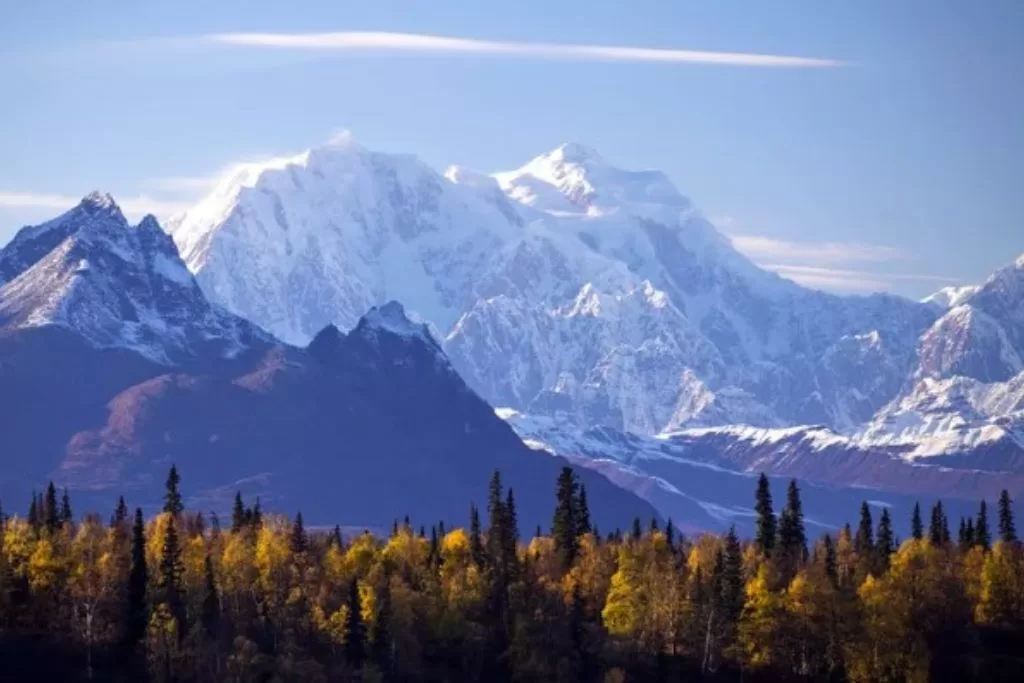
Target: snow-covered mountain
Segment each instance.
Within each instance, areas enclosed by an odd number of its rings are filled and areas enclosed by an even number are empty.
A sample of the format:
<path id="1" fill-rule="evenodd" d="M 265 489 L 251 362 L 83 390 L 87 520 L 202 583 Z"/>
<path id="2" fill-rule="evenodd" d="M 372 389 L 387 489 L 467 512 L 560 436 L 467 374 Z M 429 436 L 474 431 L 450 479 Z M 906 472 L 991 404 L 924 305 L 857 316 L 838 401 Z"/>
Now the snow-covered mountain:
<path id="1" fill-rule="evenodd" d="M 55 325 L 72 329 L 96 348 L 126 348 L 165 364 L 176 358 L 205 355 L 212 350 L 224 357 L 231 357 L 257 343 L 266 344 L 271 337 L 251 324 L 209 303 L 179 256 L 174 244 L 152 216 L 145 217 L 137 226 L 130 226 L 111 196 L 94 193 L 84 198 L 79 205 L 57 218 L 37 226 L 23 228 L 0 253 L 0 328 L 28 328 Z"/>
<path id="2" fill-rule="evenodd" d="M 569 144 L 537 157 L 518 170 L 488 175 L 453 167 L 442 176 L 413 157 L 366 151 L 347 135 L 296 156 L 239 168 L 194 208 L 170 222 L 168 229 L 209 298 L 292 343 L 304 343 L 328 322 L 350 327 L 367 307 L 395 298 L 431 324 L 457 369 L 490 403 L 532 413 L 562 416 L 579 425 L 601 424 L 647 434 L 689 426 L 743 423 L 767 427 L 813 423 L 851 431 L 894 398 L 916 366 L 918 337 L 942 314 L 941 306 L 889 296 L 840 297 L 809 290 L 760 269 L 740 254 L 660 172 L 620 170 L 585 145 Z"/>

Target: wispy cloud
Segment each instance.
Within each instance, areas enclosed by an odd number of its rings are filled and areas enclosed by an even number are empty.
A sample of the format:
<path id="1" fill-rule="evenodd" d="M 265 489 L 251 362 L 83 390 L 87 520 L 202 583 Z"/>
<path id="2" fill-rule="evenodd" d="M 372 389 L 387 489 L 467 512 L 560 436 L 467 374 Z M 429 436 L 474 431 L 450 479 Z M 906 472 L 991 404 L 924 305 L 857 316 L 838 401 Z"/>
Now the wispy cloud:
<path id="1" fill-rule="evenodd" d="M 900 250 L 889 246 L 847 242 L 802 242 L 783 240 L 759 235 L 743 234 L 735 234 L 730 236 L 734 246 L 754 260 L 767 259 L 789 261 L 808 261 L 819 264 L 833 264 L 894 261 L 902 256 Z"/>
<path id="2" fill-rule="evenodd" d="M 903 271 L 900 266 L 907 260 L 907 255 L 897 247 L 856 242 L 783 240 L 762 235 L 731 233 L 730 238 L 735 247 L 759 266 L 806 286 L 831 291 L 861 293 L 892 291 L 904 283 L 933 283 L 937 286 L 959 283 L 960 279 L 942 275 Z M 737 223 L 734 219 L 725 215 L 724 220 L 714 220 L 715 224 L 727 231 Z"/>
<path id="3" fill-rule="evenodd" d="M 496 41 L 418 34 L 383 32 L 332 32 L 328 33 L 226 33 L 205 35 L 203 41 L 214 44 L 258 48 L 327 51 L 405 52 L 410 53 L 441 53 L 473 55 L 515 56 L 541 59 L 721 65 L 727 66 L 783 68 L 823 68 L 845 66 L 847 62 L 835 59 L 778 55 L 624 46 Z"/>
<path id="4" fill-rule="evenodd" d="M 957 283 L 958 279 L 939 275 L 896 272 L 877 272 L 836 268 L 766 263 L 758 263 L 762 267 L 775 272 L 782 276 L 809 287 L 839 291 L 868 293 L 890 291 L 893 287 L 894 282 L 929 282 L 942 286 Z"/>
<path id="5" fill-rule="evenodd" d="M 67 195 L 44 193 L 6 192 L 0 191 L 0 208 L 15 209 L 41 209 L 57 211 L 70 209 L 81 201 L 81 197 Z M 163 200 L 141 194 L 134 196 L 115 198 L 124 213 L 132 219 L 138 219 L 147 214 L 153 214 L 162 220 L 189 207 L 187 202 Z"/>

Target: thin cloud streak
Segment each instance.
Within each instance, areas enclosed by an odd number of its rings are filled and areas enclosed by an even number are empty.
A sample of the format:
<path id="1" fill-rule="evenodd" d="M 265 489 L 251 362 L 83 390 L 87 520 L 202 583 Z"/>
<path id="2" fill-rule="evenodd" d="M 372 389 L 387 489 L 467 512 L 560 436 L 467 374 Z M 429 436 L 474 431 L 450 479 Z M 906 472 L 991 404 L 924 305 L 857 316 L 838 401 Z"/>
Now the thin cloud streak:
<path id="1" fill-rule="evenodd" d="M 846 66 L 847 62 L 833 59 L 776 55 L 619 46 L 496 41 L 418 34 L 383 32 L 333 32 L 329 33 L 231 33 L 211 34 L 203 37 L 205 42 L 223 45 L 260 48 L 329 51 L 359 51 L 466 54 L 527 57 L 542 59 L 652 63 L 676 63 L 775 68 L 828 68 Z"/>
<path id="2" fill-rule="evenodd" d="M 900 250 L 891 246 L 840 242 L 799 242 L 776 239 L 759 235 L 739 234 L 730 237 L 735 247 L 752 259 L 763 259 L 809 261 L 819 264 L 841 264 L 855 262 L 881 262 L 899 259 L 902 255 Z"/>
<path id="3" fill-rule="evenodd" d="M 81 197 L 46 193 L 0 192 L 0 209 L 32 209 L 65 210 L 71 209 L 81 201 Z M 161 220 L 185 210 L 191 205 L 187 202 L 163 200 L 143 195 L 138 195 L 121 199 L 115 198 L 122 211 L 128 216 L 137 219 L 148 214 L 152 214 Z"/>
<path id="4" fill-rule="evenodd" d="M 836 291 L 868 293 L 891 291 L 893 281 L 924 282 L 931 282 L 944 285 L 954 284 L 960 282 L 958 278 L 929 274 L 879 272 L 800 265 L 758 263 L 759 266 L 805 286 Z"/>

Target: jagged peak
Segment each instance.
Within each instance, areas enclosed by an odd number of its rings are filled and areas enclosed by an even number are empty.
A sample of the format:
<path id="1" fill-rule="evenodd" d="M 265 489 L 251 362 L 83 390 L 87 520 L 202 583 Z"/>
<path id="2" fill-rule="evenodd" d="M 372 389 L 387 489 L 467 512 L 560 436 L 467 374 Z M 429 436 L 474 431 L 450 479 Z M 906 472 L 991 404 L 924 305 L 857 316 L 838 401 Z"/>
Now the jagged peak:
<path id="1" fill-rule="evenodd" d="M 550 161 L 572 164 L 595 164 L 602 165 L 606 163 L 601 154 L 595 149 L 587 145 L 575 142 L 567 142 L 560 145 L 550 152 L 540 157 Z"/>
<path id="2" fill-rule="evenodd" d="M 437 342 L 430 333 L 428 327 L 425 323 L 413 321 L 409 316 L 401 303 L 393 300 L 378 307 L 373 307 L 360 319 L 357 329 L 369 329 L 380 330 L 401 337 L 420 339 L 432 346 L 438 346 Z"/>

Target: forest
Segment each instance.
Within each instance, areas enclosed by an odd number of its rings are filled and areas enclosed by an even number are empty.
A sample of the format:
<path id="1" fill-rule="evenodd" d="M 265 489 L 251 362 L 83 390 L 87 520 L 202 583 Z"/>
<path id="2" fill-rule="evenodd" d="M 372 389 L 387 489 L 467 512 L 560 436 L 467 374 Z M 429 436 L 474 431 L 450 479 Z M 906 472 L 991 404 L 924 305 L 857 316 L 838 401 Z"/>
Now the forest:
<path id="1" fill-rule="evenodd" d="M 569 467 L 552 484 L 552 524 L 525 539 L 519 533 L 514 495 L 494 472 L 485 509 L 469 506 L 466 528 L 397 520 L 389 535 L 306 528 L 300 513 L 288 517 L 265 512 L 236 494 L 230 521 L 184 508 L 178 471 L 170 468 L 162 512 L 148 518 L 121 499 L 111 515 L 74 515 L 70 498 L 51 484 L 42 494 L 33 493 L 25 516 L 0 514 L 0 681 L 449 681 L 596 682 L 707 680 L 732 681 L 1024 681 L 1024 552 L 1016 533 L 1012 501 L 1005 491 L 991 512 L 983 500 L 974 518 L 960 520 L 955 537 L 940 502 L 925 514 L 915 507 L 909 539 L 897 539 L 889 512 L 863 503 L 855 525 L 808 539 L 798 485 L 791 481 L 778 514 L 763 474 L 751 494 L 757 516 L 755 537 L 741 540 L 735 531 L 684 537 L 670 521 L 636 520 L 626 530 L 599 530 L 591 525 L 586 493 Z"/>

